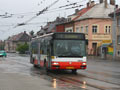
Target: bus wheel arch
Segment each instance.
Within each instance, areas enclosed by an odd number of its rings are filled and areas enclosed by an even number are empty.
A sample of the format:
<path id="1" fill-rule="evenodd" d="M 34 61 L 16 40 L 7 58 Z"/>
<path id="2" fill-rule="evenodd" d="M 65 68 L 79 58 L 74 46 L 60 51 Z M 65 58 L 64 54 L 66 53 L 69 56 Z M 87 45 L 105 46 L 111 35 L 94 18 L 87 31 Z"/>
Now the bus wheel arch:
<path id="1" fill-rule="evenodd" d="M 35 64 L 35 58 L 33 58 L 33 65 L 34 67 L 38 67 L 39 66 Z"/>

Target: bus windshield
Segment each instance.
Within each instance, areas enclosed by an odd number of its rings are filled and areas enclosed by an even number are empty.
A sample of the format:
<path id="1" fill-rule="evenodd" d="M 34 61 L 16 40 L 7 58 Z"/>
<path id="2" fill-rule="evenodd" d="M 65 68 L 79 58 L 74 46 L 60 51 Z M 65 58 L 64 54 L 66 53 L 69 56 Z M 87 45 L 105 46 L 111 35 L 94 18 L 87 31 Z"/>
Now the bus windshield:
<path id="1" fill-rule="evenodd" d="M 85 47 L 86 49 L 85 41 L 83 40 L 54 40 L 54 46 L 53 47 L 54 51 L 53 49 L 54 53 L 54 56 L 63 57 L 77 57 L 86 56 L 86 51 Z"/>

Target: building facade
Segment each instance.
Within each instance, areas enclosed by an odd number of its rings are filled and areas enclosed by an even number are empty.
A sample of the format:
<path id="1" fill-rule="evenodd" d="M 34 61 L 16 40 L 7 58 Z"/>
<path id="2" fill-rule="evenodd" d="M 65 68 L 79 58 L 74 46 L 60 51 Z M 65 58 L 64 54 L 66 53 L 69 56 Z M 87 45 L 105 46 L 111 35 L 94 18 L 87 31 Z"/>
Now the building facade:
<path id="1" fill-rule="evenodd" d="M 87 48 L 89 56 L 90 55 L 97 55 L 102 53 L 101 47 L 106 46 L 106 47 L 110 44 L 112 43 L 112 27 L 111 29 L 112 23 L 112 19 L 107 15 L 110 13 L 114 11 L 114 5 L 109 4 L 106 2 L 101 1 L 99 4 L 96 4 L 93 6 L 86 12 L 75 20 L 75 25 L 73 26 L 75 26 L 73 31 L 80 33 L 84 33 L 86 34 L 86 38 L 88 41 L 88 48 Z M 105 54 L 107 50 L 108 49 L 106 49 Z"/>
<path id="2" fill-rule="evenodd" d="M 14 35 L 10 37 L 6 40 L 5 41 L 5 51 L 8 52 L 16 52 L 16 49 L 18 45 L 26 43 L 30 43 L 28 42 L 32 39 L 31 38 L 25 31 L 22 33 L 20 33 L 16 35 Z"/>
<path id="3" fill-rule="evenodd" d="M 64 23 L 66 22 L 66 18 L 62 17 L 57 17 L 56 20 L 52 21 L 53 22 L 49 22 L 43 27 L 41 27 L 40 31 L 37 32 L 37 34 L 38 36 L 49 33 L 56 32 L 64 32 L 65 27 Z"/>

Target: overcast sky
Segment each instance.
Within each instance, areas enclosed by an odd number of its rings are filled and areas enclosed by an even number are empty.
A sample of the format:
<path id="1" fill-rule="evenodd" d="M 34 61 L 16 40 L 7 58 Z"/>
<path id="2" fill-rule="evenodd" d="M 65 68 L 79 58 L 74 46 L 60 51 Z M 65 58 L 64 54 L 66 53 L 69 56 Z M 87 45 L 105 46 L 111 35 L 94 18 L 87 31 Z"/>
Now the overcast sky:
<path id="1" fill-rule="evenodd" d="M 4 14 L 7 13 L 7 16 L 11 16 L 12 13 L 12 17 L 6 18 L 3 16 L 2 17 L 0 16 L 0 39 L 4 40 L 5 39 L 12 35 L 14 35 L 21 32 L 25 31 L 30 32 L 32 29 L 35 32 L 39 31 L 41 25 L 45 25 L 46 22 L 54 20 L 57 16 L 64 17 L 66 17 L 71 14 L 74 13 L 74 9 L 69 9 L 65 10 L 65 8 L 60 9 L 59 7 L 62 6 L 70 4 L 75 2 L 79 2 L 78 5 L 83 5 L 83 7 L 77 9 L 80 9 L 86 6 L 86 2 L 90 1 L 88 0 L 60 0 L 54 5 L 50 8 L 49 7 L 48 11 L 34 19 L 30 21 L 28 25 L 21 26 L 14 28 L 18 23 L 22 23 L 28 20 L 32 17 L 36 15 L 36 13 L 37 13 L 54 2 L 57 0 L 0 0 L 0 15 L 6 15 Z M 120 1 L 118 0 L 116 0 L 116 4 L 120 5 Z M 97 3 L 98 3 L 99 0 L 93 0 Z M 71 7 L 69 6 L 70 7 L 65 7 L 67 8 Z"/>

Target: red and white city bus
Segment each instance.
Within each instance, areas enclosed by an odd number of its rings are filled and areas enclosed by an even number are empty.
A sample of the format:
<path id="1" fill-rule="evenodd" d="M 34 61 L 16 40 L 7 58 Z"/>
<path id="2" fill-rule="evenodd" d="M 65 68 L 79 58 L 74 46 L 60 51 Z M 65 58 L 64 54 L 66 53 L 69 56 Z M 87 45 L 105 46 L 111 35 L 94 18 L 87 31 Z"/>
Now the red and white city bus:
<path id="1" fill-rule="evenodd" d="M 34 66 L 45 67 L 46 67 L 47 72 L 48 70 L 52 70 L 61 69 L 66 70 L 72 70 L 72 72 L 76 72 L 78 68 L 79 69 L 86 69 L 86 45 L 85 34 L 81 33 L 64 33 L 66 32 L 61 33 L 55 32 L 57 33 L 53 33 L 42 35 L 38 37 L 32 39 L 30 46 L 30 61 Z"/>

